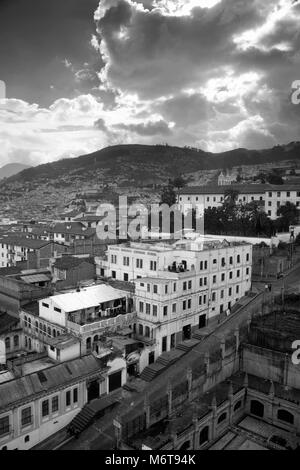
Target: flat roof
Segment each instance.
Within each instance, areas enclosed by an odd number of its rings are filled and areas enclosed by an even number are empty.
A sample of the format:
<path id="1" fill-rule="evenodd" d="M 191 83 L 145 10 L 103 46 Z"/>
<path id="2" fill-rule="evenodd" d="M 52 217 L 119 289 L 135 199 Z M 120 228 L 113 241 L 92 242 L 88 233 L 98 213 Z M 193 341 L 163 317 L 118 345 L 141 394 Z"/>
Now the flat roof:
<path id="1" fill-rule="evenodd" d="M 114 288 L 109 285 L 104 284 L 100 284 L 95 286 L 87 287 L 80 290 L 79 292 L 75 291 L 70 292 L 49 297 L 45 299 L 40 300 L 40 302 L 44 302 L 51 301 L 65 312 L 71 312 L 94 307 L 98 306 L 102 303 L 108 302 L 113 300 L 117 300 L 126 297 L 126 293 Z"/>

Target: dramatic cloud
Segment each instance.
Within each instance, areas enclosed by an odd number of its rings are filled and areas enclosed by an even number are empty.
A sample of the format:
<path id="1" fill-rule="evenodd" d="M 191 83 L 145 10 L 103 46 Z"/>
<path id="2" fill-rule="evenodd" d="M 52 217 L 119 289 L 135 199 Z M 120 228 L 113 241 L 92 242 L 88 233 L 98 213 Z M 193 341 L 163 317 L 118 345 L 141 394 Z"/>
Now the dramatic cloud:
<path id="1" fill-rule="evenodd" d="M 291 0 L 159 0 L 101 0 L 95 14 L 95 27 L 80 52 L 80 60 L 76 60 L 75 50 L 71 51 L 70 44 L 63 48 L 63 56 L 53 59 L 52 66 L 60 71 L 73 89 L 59 96 L 59 83 L 48 83 L 49 94 L 47 103 L 37 97 L 36 104 L 12 98 L 0 101 L 0 142 L 4 162 L 24 156 L 31 164 L 93 151 L 106 145 L 121 143 L 163 143 L 198 146 L 209 151 L 222 151 L 237 147 L 262 148 L 299 139 L 300 123 L 300 107 L 291 104 L 291 83 L 300 78 L 300 2 Z M 72 27 L 78 48 L 75 22 Z M 84 49 L 88 57 L 83 61 Z"/>

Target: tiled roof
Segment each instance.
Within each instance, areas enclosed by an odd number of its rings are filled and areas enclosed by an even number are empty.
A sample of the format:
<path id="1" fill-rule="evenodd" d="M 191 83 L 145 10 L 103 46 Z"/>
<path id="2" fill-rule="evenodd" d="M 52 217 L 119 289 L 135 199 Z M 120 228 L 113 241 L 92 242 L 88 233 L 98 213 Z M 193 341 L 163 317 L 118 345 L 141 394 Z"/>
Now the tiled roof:
<path id="1" fill-rule="evenodd" d="M 30 239 L 25 237 L 7 236 L 8 237 L 4 237 L 0 238 L 0 243 L 6 244 L 7 245 L 14 246 L 23 247 L 31 249 L 39 249 L 47 245 L 52 242 L 51 241 L 34 239 Z"/>
<path id="2" fill-rule="evenodd" d="M 2 410 L 12 406 L 17 406 L 17 404 L 23 401 L 37 398 L 40 395 L 50 393 L 60 387 L 79 381 L 92 374 L 100 374 L 101 368 L 101 362 L 91 354 L 74 360 L 55 365 L 46 369 L 0 384 L 0 409 Z"/>
<path id="3" fill-rule="evenodd" d="M 180 191 L 180 195 L 199 195 L 197 194 L 211 195 L 218 194 L 223 195 L 226 191 L 231 190 L 238 191 L 242 194 L 264 194 L 269 191 L 300 191 L 300 185 L 290 184 L 277 185 L 257 184 L 252 184 L 236 185 L 232 184 L 227 186 L 210 185 L 202 186 L 189 186 L 184 188 Z"/>
<path id="4" fill-rule="evenodd" d="M 60 270 L 66 270 L 74 268 L 79 266 L 84 263 L 94 264 L 94 260 L 90 258 L 81 258 L 69 256 L 65 256 L 61 258 L 56 260 L 54 267 Z"/>

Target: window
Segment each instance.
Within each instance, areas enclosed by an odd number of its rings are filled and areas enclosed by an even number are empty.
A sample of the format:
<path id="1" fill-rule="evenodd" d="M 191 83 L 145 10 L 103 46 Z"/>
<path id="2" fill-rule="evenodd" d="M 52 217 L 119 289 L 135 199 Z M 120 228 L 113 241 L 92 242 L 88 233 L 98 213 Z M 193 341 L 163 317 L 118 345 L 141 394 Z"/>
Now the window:
<path id="1" fill-rule="evenodd" d="M 213 259 L 213 263 L 214 265 L 217 264 L 217 259 Z"/>
<path id="2" fill-rule="evenodd" d="M 248 252 L 246 256 L 246 260 L 248 263 L 250 259 L 250 255 Z"/>
<path id="3" fill-rule="evenodd" d="M 289 424 L 294 424 L 294 418 L 293 414 L 292 414 L 286 410 L 282 409 L 279 409 L 277 415 L 278 420 L 284 421 L 285 422 Z"/>
<path id="4" fill-rule="evenodd" d="M 154 284 L 153 289 L 154 294 L 157 294 L 158 292 L 158 287 L 159 286 L 155 285 Z"/>
<path id="5" fill-rule="evenodd" d="M 146 338 L 150 338 L 150 329 L 147 325 L 145 328 L 145 336 Z"/>
<path id="6" fill-rule="evenodd" d="M 217 276 L 215 274 L 213 277 L 213 284 L 216 284 L 217 280 Z"/>
<path id="7" fill-rule="evenodd" d="M 204 280 L 204 285 L 207 286 L 207 277 L 205 277 Z"/>
<path id="8" fill-rule="evenodd" d="M 44 302 L 42 304 L 43 307 L 48 308 L 49 308 L 49 304 L 48 304 Z"/>
<path id="9" fill-rule="evenodd" d="M 169 293 L 168 292 L 168 285 L 165 285 L 165 294 Z"/>
<path id="10" fill-rule="evenodd" d="M 237 270 L 237 277 L 240 277 L 240 270 Z"/>
<path id="11" fill-rule="evenodd" d="M 130 257 L 123 257 L 123 265 L 125 266 L 129 266 L 130 261 L 129 258 Z"/>
<path id="12" fill-rule="evenodd" d="M 239 291 L 239 286 L 236 286 L 236 292 L 238 295 Z"/>
<path id="13" fill-rule="evenodd" d="M 199 444 L 200 446 L 207 442 L 208 442 L 209 438 L 209 427 L 207 426 L 201 430 L 199 437 Z"/>
<path id="14" fill-rule="evenodd" d="M 19 336 L 17 335 L 15 335 L 14 338 L 13 342 L 14 340 L 14 346 L 16 349 L 19 345 Z"/>
<path id="15" fill-rule="evenodd" d="M 177 284 L 175 282 L 173 285 L 173 292 L 176 292 L 177 288 Z"/>
<path id="16" fill-rule="evenodd" d="M 188 299 L 188 309 L 191 309 L 191 299 Z"/>
<path id="17" fill-rule="evenodd" d="M 233 272 L 230 272 L 229 275 L 229 279 L 232 279 L 233 277 Z"/>
<path id="18" fill-rule="evenodd" d="M 49 400 L 44 400 L 42 403 L 42 417 L 45 417 L 49 415 Z"/>
<path id="19" fill-rule="evenodd" d="M 187 289 L 187 282 L 184 282 L 183 285 L 183 290 L 186 291 Z"/>
<path id="20" fill-rule="evenodd" d="M 250 406 L 250 413 L 254 415 L 262 418 L 264 415 L 264 405 L 260 402 L 256 400 L 252 400 Z"/>
<path id="21" fill-rule="evenodd" d="M 70 390 L 66 392 L 66 405 L 68 408 L 71 404 L 71 392 Z"/>
<path id="22" fill-rule="evenodd" d="M 234 412 L 235 412 L 239 409 L 241 408 L 242 404 L 241 400 L 240 402 L 239 400 L 234 406 Z"/>
<path id="23" fill-rule="evenodd" d="M 224 282 L 225 280 L 225 276 L 224 272 L 221 276 L 221 281 Z"/>
<path id="24" fill-rule="evenodd" d="M 186 310 L 186 301 L 183 301 L 183 310 Z"/>
<path id="25" fill-rule="evenodd" d="M 151 288 L 150 284 L 147 284 L 147 291 L 149 294 L 150 290 L 150 286 Z"/>
<path id="26" fill-rule="evenodd" d="M 229 288 L 229 296 L 232 296 L 232 288 Z"/>
<path id="27" fill-rule="evenodd" d="M 199 283 L 200 287 L 204 286 L 203 285 L 203 280 L 204 279 L 200 278 Z"/>
<path id="28" fill-rule="evenodd" d="M 206 304 L 207 300 L 207 296 L 205 294 L 203 297 L 203 304 Z"/>
<path id="29" fill-rule="evenodd" d="M 111 255 L 111 263 L 113 264 L 117 264 L 117 256 L 115 255 Z"/>
<path id="30" fill-rule="evenodd" d="M 139 335 L 143 336 L 143 325 L 140 324 L 139 327 Z"/>
<path id="31" fill-rule="evenodd" d="M 221 290 L 220 298 L 223 299 L 224 297 L 224 290 Z"/>
<path id="32" fill-rule="evenodd" d="M 232 266 L 233 263 L 233 258 L 231 255 L 229 262 Z"/>
<path id="33" fill-rule="evenodd" d="M 54 311 L 59 312 L 57 313 L 61 313 L 61 309 L 56 307 L 54 307 Z"/>
<path id="34" fill-rule="evenodd" d="M 216 300 L 216 293 L 214 293 L 216 292 L 212 293 L 212 301 L 215 302 Z"/>
<path id="35" fill-rule="evenodd" d="M 149 303 L 146 303 L 146 314 L 150 315 L 150 311 L 151 307 Z"/>
<path id="36" fill-rule="evenodd" d="M 156 271 L 157 269 L 157 262 L 155 261 L 151 261 L 150 264 L 150 270 L 152 271 Z"/>
<path id="37" fill-rule="evenodd" d="M 226 420 L 227 418 L 227 413 L 223 413 L 219 416 L 218 420 L 218 424 L 219 424 Z"/>
<path id="38" fill-rule="evenodd" d="M 30 441 L 30 437 L 28 434 L 26 437 L 25 435 L 24 442 L 26 443 Z"/>
<path id="39" fill-rule="evenodd" d="M 189 290 L 192 289 L 192 281 L 189 281 L 188 284 L 188 288 Z"/>
<path id="40" fill-rule="evenodd" d="M 199 305 L 202 305 L 202 296 L 199 296 Z"/>
<path id="41" fill-rule="evenodd" d="M 207 270 L 208 266 L 208 261 L 205 261 L 204 265 L 204 269 Z"/>
<path id="42" fill-rule="evenodd" d="M 281 197 L 281 192 L 277 192 L 277 197 Z"/>
<path id="43" fill-rule="evenodd" d="M 128 273 L 124 273 L 124 274 L 123 278 L 126 283 L 127 281 L 128 283 L 129 277 Z"/>
<path id="44" fill-rule="evenodd" d="M 9 416 L 5 416 L 7 417 L 0 418 L 0 436 L 3 436 L 9 433 L 10 429 L 9 422 Z"/>
<path id="45" fill-rule="evenodd" d="M 52 413 L 56 413 L 58 411 L 59 407 L 59 400 L 58 395 L 53 397 L 52 398 Z"/>
<path id="46" fill-rule="evenodd" d="M 172 313 L 176 313 L 176 303 L 172 305 Z"/>
<path id="47" fill-rule="evenodd" d="M 240 263 L 241 262 L 241 258 L 240 255 L 237 255 L 237 263 Z"/>
<path id="48" fill-rule="evenodd" d="M 144 303 L 143 302 L 139 302 L 139 309 L 140 313 L 143 313 L 144 309 Z"/>
<path id="49" fill-rule="evenodd" d="M 153 305 L 152 309 L 153 307 L 153 316 L 155 316 L 156 318 L 158 310 L 157 305 Z"/>
<path id="50" fill-rule="evenodd" d="M 142 269 L 143 267 L 143 260 L 141 259 L 137 259 L 136 262 L 136 266 L 138 269 Z"/>
<path id="51" fill-rule="evenodd" d="M 201 261 L 200 264 L 200 269 L 202 272 L 203 268 L 203 261 Z"/>
<path id="52" fill-rule="evenodd" d="M 24 408 L 21 412 L 21 423 L 22 427 L 28 426 L 32 424 L 32 418 L 31 407 L 26 407 L 28 408 Z"/>
<path id="53" fill-rule="evenodd" d="M 225 260 L 224 256 L 222 259 L 222 267 L 224 267 L 226 263 Z"/>
<path id="54" fill-rule="evenodd" d="M 74 388 L 73 391 L 73 403 L 78 403 L 78 388 Z"/>
<path id="55" fill-rule="evenodd" d="M 168 307 L 166 306 L 164 306 L 163 311 L 163 315 L 166 316 L 168 315 Z"/>
<path id="56" fill-rule="evenodd" d="M 250 275 L 249 274 L 250 271 L 248 267 L 246 270 L 246 275 Z"/>
<path id="57" fill-rule="evenodd" d="M 5 347 L 7 351 L 10 350 L 11 345 L 10 344 L 10 339 L 8 336 L 5 340 Z"/>

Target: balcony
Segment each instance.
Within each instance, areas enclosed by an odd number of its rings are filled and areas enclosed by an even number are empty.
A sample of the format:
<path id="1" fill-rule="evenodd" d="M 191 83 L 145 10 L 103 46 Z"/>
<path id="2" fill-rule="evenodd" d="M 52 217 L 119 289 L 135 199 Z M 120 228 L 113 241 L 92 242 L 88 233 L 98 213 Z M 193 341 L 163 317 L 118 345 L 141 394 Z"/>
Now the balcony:
<path id="1" fill-rule="evenodd" d="M 67 321 L 67 329 L 76 333 L 80 335 L 88 333 L 98 332 L 99 330 L 103 330 L 107 328 L 114 330 L 121 329 L 127 327 L 135 321 L 136 317 L 136 312 L 131 312 L 131 313 L 115 315 L 101 319 L 91 319 L 86 323 L 81 325 L 77 323 L 71 321 Z"/>

